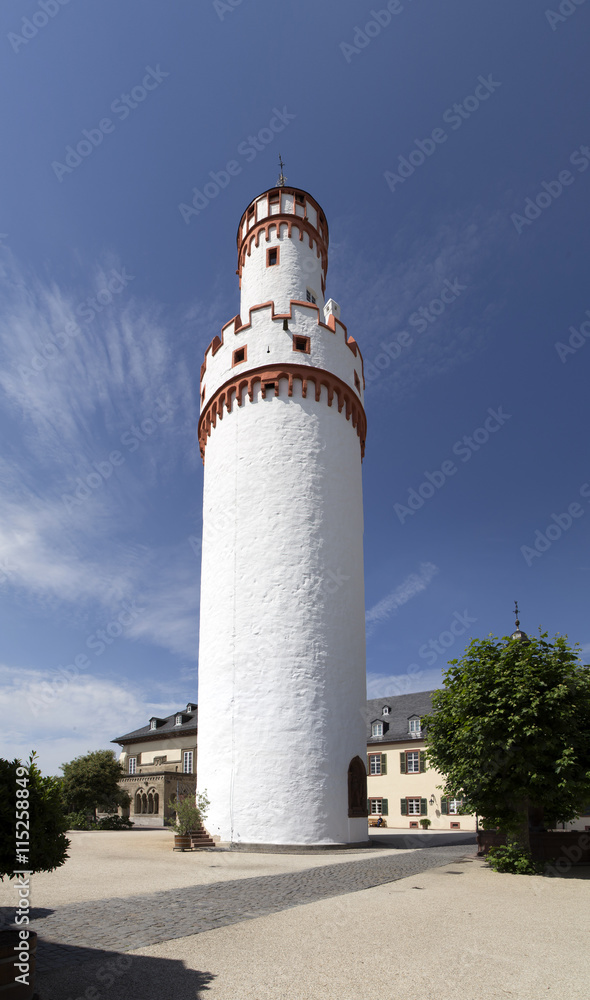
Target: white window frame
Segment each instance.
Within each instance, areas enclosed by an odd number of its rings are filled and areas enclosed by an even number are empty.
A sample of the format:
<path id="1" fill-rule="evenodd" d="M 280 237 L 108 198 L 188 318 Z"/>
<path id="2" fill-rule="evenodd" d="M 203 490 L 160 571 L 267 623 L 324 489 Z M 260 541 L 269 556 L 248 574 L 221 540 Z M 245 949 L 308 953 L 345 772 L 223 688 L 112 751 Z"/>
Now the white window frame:
<path id="1" fill-rule="evenodd" d="M 409 719 L 409 733 L 421 733 L 421 719 Z"/>
<path id="2" fill-rule="evenodd" d="M 183 751 L 183 773 L 192 773 L 193 769 L 193 750 Z M 191 763 L 189 767 L 187 767 L 187 763 Z"/>
<path id="3" fill-rule="evenodd" d="M 128 764 L 128 772 L 131 776 L 137 773 L 136 769 L 137 765 L 137 756 L 132 756 L 134 757 L 129 757 Z"/>
<path id="4" fill-rule="evenodd" d="M 421 801 L 419 797 L 407 797 L 407 816 L 421 816 Z"/>
<path id="5" fill-rule="evenodd" d="M 177 714 L 175 717 L 175 726 L 181 725 L 182 723 L 182 714 Z"/>
<path id="6" fill-rule="evenodd" d="M 150 720 L 150 730 L 154 730 L 157 729 L 157 720 L 153 719 L 155 720 Z"/>
<path id="7" fill-rule="evenodd" d="M 370 799 L 370 815 L 382 815 L 382 799 Z"/>
<path id="8" fill-rule="evenodd" d="M 375 722 L 372 726 L 372 737 L 383 736 L 383 722 Z"/>
<path id="9" fill-rule="evenodd" d="M 413 774 L 420 773 L 420 751 L 406 751 L 406 773 Z M 412 765 L 418 765 L 416 766 L 410 766 Z"/>
<path id="10" fill-rule="evenodd" d="M 382 775 L 382 770 L 381 753 L 377 754 L 369 754 L 369 769 L 370 775 Z"/>
<path id="11" fill-rule="evenodd" d="M 388 706 L 384 706 L 382 712 L 383 715 L 389 715 L 389 708 Z"/>
<path id="12" fill-rule="evenodd" d="M 448 799 L 448 815 L 460 815 L 460 809 L 463 804 L 463 799 Z"/>

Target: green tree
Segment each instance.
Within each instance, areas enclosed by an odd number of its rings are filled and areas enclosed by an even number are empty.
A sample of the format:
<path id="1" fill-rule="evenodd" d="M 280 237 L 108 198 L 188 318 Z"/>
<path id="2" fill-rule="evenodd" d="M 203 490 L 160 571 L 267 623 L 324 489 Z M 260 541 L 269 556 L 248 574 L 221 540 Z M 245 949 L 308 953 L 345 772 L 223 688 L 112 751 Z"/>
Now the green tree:
<path id="1" fill-rule="evenodd" d="M 506 832 L 526 850 L 530 849 L 529 832 L 530 826 L 550 826 L 575 818 L 590 798 L 590 669 L 581 665 L 577 652 L 569 647 L 564 636 L 549 642 L 547 633 L 542 633 L 530 640 L 492 637 L 472 640 L 461 660 L 452 660 L 444 676 L 444 689 L 433 693 L 433 713 L 423 721 L 428 730 L 428 761 L 445 776 L 445 794 L 468 799 L 467 810 L 485 817 L 485 825 Z"/>
<path id="2" fill-rule="evenodd" d="M 183 835 L 193 832 L 197 832 L 205 820 L 210 803 L 206 793 L 197 792 L 195 796 L 186 796 L 177 800 L 175 796 L 170 800 L 169 806 L 176 814 L 173 828 L 176 833 Z"/>
<path id="3" fill-rule="evenodd" d="M 35 762 L 36 753 L 31 753 L 29 760 L 23 765 L 20 760 L 8 761 L 0 758 L 0 881 L 6 874 L 11 878 L 16 868 L 34 872 L 51 871 L 65 863 L 70 842 L 65 838 L 66 822 L 61 797 L 61 781 L 57 778 L 42 775 Z M 17 851 L 17 843 L 29 846 L 20 860 Z M 25 835 L 28 831 L 28 841 Z"/>
<path id="4" fill-rule="evenodd" d="M 99 807 L 107 811 L 114 811 L 120 806 L 126 807 L 129 803 L 129 795 L 120 789 L 118 783 L 124 773 L 122 766 L 116 759 L 113 750 L 97 750 L 78 757 L 68 763 L 61 765 L 64 776 L 62 780 L 62 791 L 64 803 L 68 813 L 82 811 L 93 814 L 94 818 Z"/>

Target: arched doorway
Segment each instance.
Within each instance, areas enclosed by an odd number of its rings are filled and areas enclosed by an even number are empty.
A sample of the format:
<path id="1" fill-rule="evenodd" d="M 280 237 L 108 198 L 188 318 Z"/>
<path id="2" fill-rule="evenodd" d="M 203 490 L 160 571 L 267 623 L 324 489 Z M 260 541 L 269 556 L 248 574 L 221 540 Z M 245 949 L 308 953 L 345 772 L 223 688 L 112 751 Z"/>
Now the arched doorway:
<path id="1" fill-rule="evenodd" d="M 366 818 L 368 815 L 367 802 L 367 777 L 365 764 L 358 755 L 351 760 L 348 770 L 348 814 L 349 818 Z"/>

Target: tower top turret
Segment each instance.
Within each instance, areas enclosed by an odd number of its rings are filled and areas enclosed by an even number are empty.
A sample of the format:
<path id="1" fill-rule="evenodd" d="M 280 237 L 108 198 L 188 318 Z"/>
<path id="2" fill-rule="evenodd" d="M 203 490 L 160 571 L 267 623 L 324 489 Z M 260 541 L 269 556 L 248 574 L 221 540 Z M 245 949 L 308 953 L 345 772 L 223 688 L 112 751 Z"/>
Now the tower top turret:
<path id="1" fill-rule="evenodd" d="M 255 235 L 258 229 L 263 223 L 285 221 L 292 224 L 294 218 L 300 219 L 308 233 L 319 240 L 325 259 L 325 268 L 327 272 L 327 254 L 329 239 L 328 225 L 323 210 L 317 201 L 305 190 L 281 184 L 280 179 L 275 187 L 265 190 L 250 202 L 240 220 L 237 233 L 237 243 L 239 259 L 241 263 L 244 242 L 249 235 Z"/>

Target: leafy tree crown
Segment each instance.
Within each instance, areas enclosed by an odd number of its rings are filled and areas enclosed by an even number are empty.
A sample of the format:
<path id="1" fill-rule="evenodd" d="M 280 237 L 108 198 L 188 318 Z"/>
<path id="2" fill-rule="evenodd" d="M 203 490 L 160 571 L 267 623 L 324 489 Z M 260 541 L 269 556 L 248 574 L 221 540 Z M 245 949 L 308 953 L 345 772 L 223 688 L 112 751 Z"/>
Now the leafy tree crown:
<path id="1" fill-rule="evenodd" d="M 470 811 L 476 811 L 490 824 L 507 830 L 516 829 L 523 823 L 523 810 L 544 809 L 546 825 L 575 818 L 590 797 L 590 669 L 581 665 L 577 653 L 561 635 L 549 643 L 547 632 L 527 643 L 517 639 L 492 637 L 472 640 L 462 659 L 452 660 L 444 676 L 444 689 L 432 693 L 433 712 L 423 721 L 428 730 L 428 761 L 445 776 L 445 794 L 468 799 Z"/>

